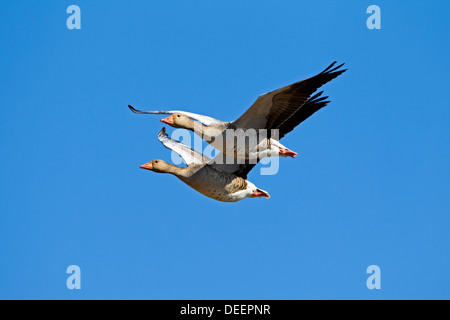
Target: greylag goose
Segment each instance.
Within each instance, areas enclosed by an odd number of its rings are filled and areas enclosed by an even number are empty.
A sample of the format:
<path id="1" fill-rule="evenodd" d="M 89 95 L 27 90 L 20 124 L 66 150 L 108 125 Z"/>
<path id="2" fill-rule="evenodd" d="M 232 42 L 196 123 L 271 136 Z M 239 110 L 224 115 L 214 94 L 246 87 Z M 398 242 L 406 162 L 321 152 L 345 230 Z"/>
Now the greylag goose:
<path id="1" fill-rule="evenodd" d="M 236 158 L 253 159 L 260 159 L 271 156 L 295 157 L 297 154 L 279 143 L 280 139 L 317 111 L 326 105 L 330 101 L 323 101 L 329 97 L 319 97 L 324 91 L 312 96 L 317 89 L 346 71 L 347 69 L 339 70 L 344 64 L 334 67 L 337 62 L 333 63 L 320 73 L 314 76 L 260 96 L 255 102 L 240 118 L 232 122 L 224 122 L 214 118 L 189 112 L 175 110 L 171 111 L 140 111 L 129 105 L 130 110 L 139 114 L 170 114 L 170 116 L 161 120 L 163 122 L 175 128 L 183 128 L 193 131 L 213 146 L 223 152 Z M 246 135 L 249 142 L 245 144 Z M 244 143 L 235 143 L 240 140 Z"/>
<path id="2" fill-rule="evenodd" d="M 220 164 L 204 155 L 177 141 L 168 137 L 164 127 L 158 135 L 158 139 L 162 142 L 165 147 L 172 150 L 181 156 L 187 167 L 179 167 L 168 163 L 162 160 L 154 160 L 139 167 L 159 173 L 169 173 L 174 175 L 189 186 L 204 195 L 213 199 L 224 202 L 236 202 L 248 197 L 252 198 L 259 197 L 263 197 L 270 198 L 269 194 L 265 191 L 256 187 L 254 184 L 247 180 L 247 173 L 254 166 L 243 164 Z M 220 153 L 217 157 L 221 156 Z"/>

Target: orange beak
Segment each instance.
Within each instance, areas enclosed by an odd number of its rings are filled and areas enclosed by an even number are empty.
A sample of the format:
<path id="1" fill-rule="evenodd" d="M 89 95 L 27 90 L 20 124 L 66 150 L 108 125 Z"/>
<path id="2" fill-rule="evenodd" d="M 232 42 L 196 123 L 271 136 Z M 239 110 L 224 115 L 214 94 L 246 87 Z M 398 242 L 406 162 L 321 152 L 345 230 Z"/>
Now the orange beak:
<path id="1" fill-rule="evenodd" d="M 171 115 L 168 117 L 160 120 L 160 121 L 169 125 L 173 125 L 174 123 L 173 116 Z"/>
<path id="2" fill-rule="evenodd" d="M 152 170 L 153 168 L 152 162 L 149 162 L 145 164 L 140 166 L 140 168 L 148 170 Z"/>

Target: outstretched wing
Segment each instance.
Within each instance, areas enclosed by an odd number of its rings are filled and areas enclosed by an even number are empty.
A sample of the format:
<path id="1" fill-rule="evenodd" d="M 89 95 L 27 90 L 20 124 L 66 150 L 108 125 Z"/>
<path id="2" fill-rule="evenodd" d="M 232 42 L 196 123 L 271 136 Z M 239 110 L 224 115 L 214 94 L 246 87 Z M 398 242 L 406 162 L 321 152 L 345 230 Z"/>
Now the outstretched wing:
<path id="1" fill-rule="evenodd" d="M 295 128 L 297 125 L 328 104 L 330 102 L 325 100 L 329 97 L 321 97 L 322 91 L 313 96 L 304 103 L 301 108 L 277 128 L 279 131 L 279 140 Z M 255 167 L 257 163 L 251 162 L 248 160 L 243 164 L 233 164 L 233 158 L 235 162 L 238 159 L 226 156 L 224 164 L 215 164 L 215 168 L 220 171 L 233 173 L 236 175 L 247 179 L 248 173 Z M 224 154 L 220 154 L 213 160 L 217 161 L 217 157 L 221 156 L 220 160 L 223 160 Z"/>
<path id="2" fill-rule="evenodd" d="M 165 128 L 162 128 L 158 135 L 158 140 L 167 148 L 172 150 L 181 156 L 184 162 L 188 165 L 193 163 L 198 164 L 207 164 L 211 160 L 206 156 L 192 149 L 184 144 L 180 142 L 170 138 L 165 132 Z"/>
<path id="3" fill-rule="evenodd" d="M 310 78 L 303 80 L 266 94 L 259 97 L 251 107 L 238 119 L 233 123 L 234 127 L 246 129 L 250 128 L 257 129 L 274 129 L 280 127 L 285 121 L 298 112 L 297 117 L 302 118 L 300 111 L 302 106 L 311 96 L 317 89 L 346 71 L 347 69 L 339 70 L 344 64 L 334 67 L 337 62 L 334 62 L 322 72 Z"/>
<path id="4" fill-rule="evenodd" d="M 223 123 L 223 122 L 217 119 L 210 117 L 194 113 L 182 111 L 175 110 L 173 111 L 141 111 L 136 109 L 130 105 L 128 105 L 129 109 L 133 112 L 137 114 L 162 114 L 160 115 L 172 114 L 176 113 L 179 114 L 184 115 L 193 119 L 207 126 Z"/>

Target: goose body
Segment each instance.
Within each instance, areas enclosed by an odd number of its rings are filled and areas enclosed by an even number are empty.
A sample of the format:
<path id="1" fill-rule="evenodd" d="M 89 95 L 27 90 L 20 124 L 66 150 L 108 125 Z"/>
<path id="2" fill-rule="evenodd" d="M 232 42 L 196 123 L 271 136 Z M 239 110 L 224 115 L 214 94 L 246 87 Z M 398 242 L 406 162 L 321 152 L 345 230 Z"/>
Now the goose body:
<path id="1" fill-rule="evenodd" d="M 225 154 L 234 158 L 253 159 L 260 159 L 272 156 L 289 156 L 294 157 L 298 155 L 281 144 L 279 140 L 292 130 L 299 124 L 326 105 L 330 101 L 323 101 L 329 97 L 321 97 L 322 92 L 313 95 L 317 89 L 346 71 L 341 69 L 342 64 L 336 67 L 334 62 L 322 72 L 314 76 L 260 96 L 250 108 L 240 117 L 236 121 L 224 122 L 214 118 L 189 112 L 175 110 L 171 111 L 140 111 L 130 106 L 129 107 L 133 112 L 141 114 L 169 114 L 170 116 L 161 120 L 163 122 L 176 128 L 184 128 L 194 132 L 207 142 Z M 236 141 L 244 141 L 248 139 L 247 143 L 236 143 Z"/>
<path id="2" fill-rule="evenodd" d="M 186 174 L 182 176 L 178 176 L 178 178 L 192 188 L 206 196 L 222 202 L 236 202 L 253 195 L 253 191 L 257 189 L 254 184 L 234 174 L 230 173 L 221 172 L 209 165 L 204 165 L 192 164 L 187 167 Z"/>
<path id="3" fill-rule="evenodd" d="M 268 193 L 258 188 L 252 183 L 246 179 L 247 174 L 246 167 L 249 165 L 227 164 L 219 164 L 185 145 L 168 137 L 164 127 L 157 137 L 163 144 L 163 145 L 179 154 L 187 165 L 187 167 L 178 167 L 167 163 L 162 160 L 153 160 L 153 161 L 141 166 L 141 168 L 161 173 L 169 173 L 174 175 L 186 184 L 200 193 L 213 199 L 224 202 L 236 202 L 248 197 L 263 197 L 270 198 Z"/>

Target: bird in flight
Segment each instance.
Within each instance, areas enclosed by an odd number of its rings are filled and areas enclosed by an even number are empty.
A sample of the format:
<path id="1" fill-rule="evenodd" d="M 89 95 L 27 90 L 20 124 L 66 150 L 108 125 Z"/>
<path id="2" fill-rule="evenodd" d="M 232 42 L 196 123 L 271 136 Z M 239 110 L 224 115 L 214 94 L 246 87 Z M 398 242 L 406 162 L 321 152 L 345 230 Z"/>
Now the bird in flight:
<path id="1" fill-rule="evenodd" d="M 329 97 L 321 97 L 323 91 L 313 95 L 323 85 L 345 72 L 348 69 L 341 69 L 343 64 L 336 66 L 334 62 L 320 73 L 314 76 L 260 96 L 248 110 L 235 121 L 225 122 L 211 117 L 184 111 L 140 111 L 129 105 L 131 111 L 138 114 L 159 114 L 170 115 L 161 121 L 175 128 L 181 128 L 193 131 L 203 139 L 217 149 L 235 158 L 252 159 L 260 159 L 271 156 L 294 157 L 298 154 L 282 145 L 279 140 L 301 123 L 330 102 L 325 100 Z M 236 143 L 236 139 L 244 143 Z M 245 143 L 245 136 L 249 142 Z"/>
<path id="2" fill-rule="evenodd" d="M 170 115 L 160 121 L 176 128 L 186 129 L 194 132 L 211 145 L 221 152 L 212 159 L 184 144 L 168 137 L 164 127 L 158 135 L 159 141 L 165 146 L 181 156 L 187 167 L 178 167 L 159 159 L 143 164 L 141 168 L 160 173 L 170 173 L 197 191 L 216 200 L 226 202 L 236 202 L 248 197 L 252 198 L 261 197 L 270 198 L 269 193 L 257 187 L 247 179 L 248 174 L 260 159 L 273 156 L 286 157 L 294 157 L 298 154 L 283 145 L 278 141 L 289 133 L 297 126 L 329 103 L 327 96 L 322 96 L 323 91 L 315 93 L 320 87 L 342 74 L 347 70 L 341 68 L 344 64 L 336 66 L 335 61 L 319 74 L 271 92 L 261 95 L 243 115 L 234 121 L 226 122 L 207 116 L 185 111 L 140 111 L 129 105 L 131 111 L 138 114 L 155 114 Z"/>

